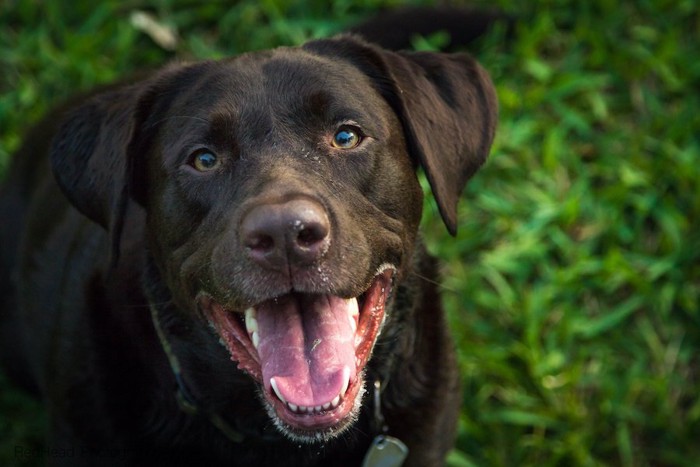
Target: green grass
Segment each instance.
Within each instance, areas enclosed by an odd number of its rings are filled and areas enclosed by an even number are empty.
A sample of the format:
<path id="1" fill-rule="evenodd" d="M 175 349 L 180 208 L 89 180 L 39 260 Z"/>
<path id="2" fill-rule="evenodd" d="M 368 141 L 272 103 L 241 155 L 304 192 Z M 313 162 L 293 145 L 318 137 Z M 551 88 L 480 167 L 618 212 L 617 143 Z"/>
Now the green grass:
<path id="1" fill-rule="evenodd" d="M 461 207 L 459 236 L 448 237 L 431 202 L 426 205 L 424 228 L 430 248 L 444 260 L 444 293 L 460 354 L 465 393 L 458 443 L 448 462 L 453 466 L 700 465 L 700 163 L 700 16 L 693 0 L 490 1 L 480 0 L 470 3 L 497 6 L 520 17 L 516 40 L 508 43 L 498 29 L 483 40 L 475 52 L 496 81 L 501 107 L 500 127 L 490 161 L 468 186 Z M 174 58 L 211 58 L 329 35 L 384 5 L 402 3 L 376 0 L 205 2 L 171 0 L 90 4 L 85 2 L 8 1 L 0 5 L 0 172 L 19 142 L 24 128 L 57 102 L 81 89 L 112 80 L 139 68 L 156 66 Z M 0 464 L 13 465 L 13 445 L 39 443 L 40 409 L 0 380 Z M 135 9 L 146 9 L 179 32 L 176 51 L 165 51 L 129 23 Z"/>

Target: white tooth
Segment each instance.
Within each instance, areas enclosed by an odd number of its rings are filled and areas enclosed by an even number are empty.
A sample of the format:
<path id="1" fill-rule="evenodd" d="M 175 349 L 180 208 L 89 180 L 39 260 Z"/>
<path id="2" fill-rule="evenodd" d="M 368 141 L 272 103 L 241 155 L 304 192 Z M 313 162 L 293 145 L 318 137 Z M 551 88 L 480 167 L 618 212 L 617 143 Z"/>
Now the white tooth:
<path id="1" fill-rule="evenodd" d="M 290 403 L 286 403 L 293 412 L 297 412 L 298 410 L 298 406 L 294 404 Z"/>
<path id="2" fill-rule="evenodd" d="M 282 402 L 287 403 L 287 402 L 279 390 L 274 377 L 270 378 L 270 384 L 273 390 L 276 395 Z"/>
<path id="3" fill-rule="evenodd" d="M 323 411 L 324 410 L 326 410 L 330 408 L 331 406 L 331 402 L 329 402 L 325 404 L 322 406 Z"/>
<path id="4" fill-rule="evenodd" d="M 357 308 L 357 299 L 352 298 L 348 302 L 348 320 L 350 320 L 350 326 L 353 332 L 357 331 L 357 320 L 359 319 L 360 313 Z"/>
<path id="5" fill-rule="evenodd" d="M 258 331 L 258 325 L 256 317 L 256 313 L 255 309 L 251 307 L 245 311 L 245 325 L 248 333 L 252 333 Z"/>
<path id="6" fill-rule="evenodd" d="M 356 298 L 352 298 L 350 299 L 346 299 L 346 301 L 348 308 L 348 314 L 353 317 L 355 317 L 359 315 L 359 306 Z"/>
<path id="7" fill-rule="evenodd" d="M 315 406 L 314 409 L 315 412 L 320 412 L 322 411 L 322 407 L 320 404 L 319 406 Z"/>
<path id="8" fill-rule="evenodd" d="M 354 333 L 357 329 L 357 321 L 359 316 L 359 312 L 358 303 L 356 298 L 352 298 L 350 299 L 346 299 L 348 318 L 349 318 L 349 322 Z"/>
<path id="9" fill-rule="evenodd" d="M 259 341 L 259 336 L 258 332 L 253 332 L 251 338 L 253 345 L 256 349 L 258 349 Z"/>
<path id="10" fill-rule="evenodd" d="M 344 396 L 348 388 L 349 384 L 350 373 L 350 369 L 346 366 L 343 370 L 343 385 L 341 388 L 339 395 Z"/>
<path id="11" fill-rule="evenodd" d="M 338 395 L 331 401 L 330 406 L 334 408 L 338 406 L 340 402 L 340 395 Z"/>
<path id="12" fill-rule="evenodd" d="M 301 406 L 301 404 L 298 408 L 298 411 L 302 413 L 306 413 L 308 409 L 306 406 Z"/>

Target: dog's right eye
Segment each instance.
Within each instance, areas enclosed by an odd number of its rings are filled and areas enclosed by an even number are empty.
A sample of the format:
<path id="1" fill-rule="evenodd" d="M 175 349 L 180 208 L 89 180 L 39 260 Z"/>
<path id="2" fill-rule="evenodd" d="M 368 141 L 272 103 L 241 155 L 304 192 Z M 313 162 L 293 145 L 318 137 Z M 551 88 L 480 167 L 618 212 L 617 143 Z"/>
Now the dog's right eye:
<path id="1" fill-rule="evenodd" d="M 221 163 L 220 159 L 212 152 L 206 149 L 195 152 L 191 158 L 191 162 L 190 165 L 198 171 L 201 172 L 208 172 L 217 169 Z"/>
<path id="2" fill-rule="evenodd" d="M 332 140 L 332 146 L 338 149 L 352 149 L 356 147 L 360 144 L 362 138 L 358 129 L 349 125 L 343 125 L 335 133 Z"/>

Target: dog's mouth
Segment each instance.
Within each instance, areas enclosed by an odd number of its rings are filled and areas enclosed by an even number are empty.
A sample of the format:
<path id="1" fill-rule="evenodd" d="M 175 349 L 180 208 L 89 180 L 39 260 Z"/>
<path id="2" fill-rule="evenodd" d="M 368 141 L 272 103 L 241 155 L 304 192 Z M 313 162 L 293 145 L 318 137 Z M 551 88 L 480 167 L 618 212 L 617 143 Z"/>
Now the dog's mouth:
<path id="1" fill-rule="evenodd" d="M 353 422 L 357 415 L 363 390 L 363 373 L 385 318 L 385 307 L 390 294 L 395 269 L 389 265 L 381 267 L 366 291 L 358 297 L 347 299 L 332 295 L 292 293 L 265 301 L 247 309 L 242 313 L 226 309 L 207 296 L 199 299 L 202 309 L 240 369 L 246 371 L 260 384 L 270 412 L 278 426 L 289 435 L 301 440 L 321 439 L 338 434 Z"/>

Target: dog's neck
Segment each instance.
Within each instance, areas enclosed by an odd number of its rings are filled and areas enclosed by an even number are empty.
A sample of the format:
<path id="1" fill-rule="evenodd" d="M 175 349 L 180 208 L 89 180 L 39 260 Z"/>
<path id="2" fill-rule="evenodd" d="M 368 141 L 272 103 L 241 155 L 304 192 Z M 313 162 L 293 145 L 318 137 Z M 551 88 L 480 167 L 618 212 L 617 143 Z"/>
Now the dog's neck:
<path id="1" fill-rule="evenodd" d="M 279 441 L 284 437 L 276 431 L 267 430 L 265 431 L 252 429 L 249 424 L 244 431 L 229 422 L 219 413 L 197 399 L 189 388 L 182 366 L 174 348 L 166 327 L 163 324 L 165 314 L 174 312 L 169 307 L 174 307 L 171 294 L 164 285 L 157 267 L 151 256 L 147 255 L 146 265 L 142 282 L 149 304 L 153 326 L 161 346 L 167 358 L 174 381 L 174 397 L 180 410 L 191 416 L 205 418 L 221 432 L 226 438 L 235 443 L 240 443 L 245 440 L 252 439 L 271 441 Z"/>

